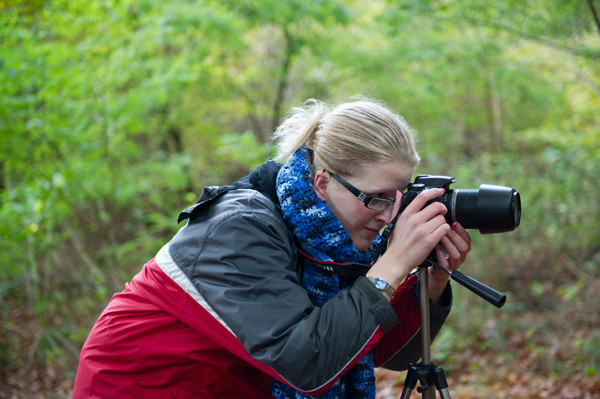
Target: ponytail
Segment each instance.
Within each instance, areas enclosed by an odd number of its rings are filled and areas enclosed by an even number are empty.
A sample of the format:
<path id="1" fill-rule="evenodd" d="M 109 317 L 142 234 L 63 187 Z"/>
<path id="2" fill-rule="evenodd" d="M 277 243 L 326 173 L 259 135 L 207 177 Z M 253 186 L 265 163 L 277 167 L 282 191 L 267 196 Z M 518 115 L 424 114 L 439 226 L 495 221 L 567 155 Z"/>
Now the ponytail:
<path id="1" fill-rule="evenodd" d="M 288 113 L 285 120 L 278 126 L 273 135 L 272 141 L 277 143 L 277 159 L 283 161 L 287 158 L 302 146 L 306 145 L 309 149 L 313 150 L 317 139 L 316 135 L 321 126 L 321 119 L 329 112 L 329 108 L 324 102 L 314 99 L 309 99 L 302 106 L 293 108 Z"/>

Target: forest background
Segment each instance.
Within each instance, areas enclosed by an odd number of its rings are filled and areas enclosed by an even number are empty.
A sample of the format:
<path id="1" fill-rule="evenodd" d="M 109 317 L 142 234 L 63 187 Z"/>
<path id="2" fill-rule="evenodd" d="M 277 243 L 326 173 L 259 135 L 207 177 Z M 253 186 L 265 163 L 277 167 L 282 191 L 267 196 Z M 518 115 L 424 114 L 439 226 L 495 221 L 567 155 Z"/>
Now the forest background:
<path id="1" fill-rule="evenodd" d="M 0 398 L 69 398 L 81 346 L 96 318 L 109 300 L 177 230 L 177 212 L 195 201 L 203 186 L 232 182 L 272 155 L 268 137 L 288 109 L 312 97 L 335 103 L 358 94 L 383 100 L 407 119 L 418 135 L 422 163 L 417 172 L 456 176 L 455 188 L 478 188 L 482 182 L 510 186 L 522 193 L 522 225 L 514 232 L 483 236 L 472 230 L 474 249 L 461 271 L 507 294 L 507 304 L 499 310 L 456 284 L 454 308 L 446 327 L 432 346 L 433 361 L 445 368 L 453 398 L 600 398 L 600 243 L 598 181 L 600 154 L 600 26 L 598 1 L 526 0 L 402 1 L 294 0 L 175 0 L 0 0 Z M 404 374 L 378 370 L 378 398 L 398 397 Z"/>

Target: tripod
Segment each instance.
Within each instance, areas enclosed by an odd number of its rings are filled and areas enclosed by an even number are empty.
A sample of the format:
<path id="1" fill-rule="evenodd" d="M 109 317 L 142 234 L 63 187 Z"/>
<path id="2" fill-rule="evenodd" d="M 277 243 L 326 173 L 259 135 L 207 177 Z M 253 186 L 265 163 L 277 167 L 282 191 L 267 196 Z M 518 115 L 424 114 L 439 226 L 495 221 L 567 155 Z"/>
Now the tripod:
<path id="1" fill-rule="evenodd" d="M 409 399 L 412 392 L 418 380 L 421 384 L 416 390 L 422 394 L 422 399 L 436 399 L 435 391 L 430 387 L 435 386 L 442 399 L 451 399 L 448 386 L 443 369 L 431 362 L 430 314 L 429 307 L 428 276 L 428 267 L 434 266 L 442 269 L 449 273 L 451 278 L 499 308 L 503 306 L 506 300 L 505 295 L 457 271 L 452 271 L 429 258 L 419 268 L 420 297 L 422 348 L 422 354 L 421 363 L 410 363 L 400 399 Z"/>

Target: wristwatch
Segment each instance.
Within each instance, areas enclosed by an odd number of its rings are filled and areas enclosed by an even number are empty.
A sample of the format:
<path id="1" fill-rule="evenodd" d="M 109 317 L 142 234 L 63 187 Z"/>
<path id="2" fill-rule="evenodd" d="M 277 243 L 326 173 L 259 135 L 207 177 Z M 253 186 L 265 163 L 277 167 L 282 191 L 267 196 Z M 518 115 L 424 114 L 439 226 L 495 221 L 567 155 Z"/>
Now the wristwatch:
<path id="1" fill-rule="evenodd" d="M 397 290 L 390 284 L 386 281 L 380 278 L 371 276 L 367 276 L 368 279 L 374 284 L 376 288 L 380 290 L 388 293 L 393 297 L 397 292 Z"/>

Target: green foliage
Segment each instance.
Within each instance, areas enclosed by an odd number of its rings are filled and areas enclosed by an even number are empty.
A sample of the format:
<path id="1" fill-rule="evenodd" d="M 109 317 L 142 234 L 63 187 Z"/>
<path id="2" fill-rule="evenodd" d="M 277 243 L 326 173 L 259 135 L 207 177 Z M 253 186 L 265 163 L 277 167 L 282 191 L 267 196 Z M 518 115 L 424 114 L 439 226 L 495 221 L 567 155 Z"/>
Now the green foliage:
<path id="1" fill-rule="evenodd" d="M 512 334 L 541 347 L 554 339 L 547 331 L 568 335 L 557 316 L 575 315 L 576 341 L 565 344 L 582 365 L 576 370 L 589 374 L 598 369 L 598 334 L 588 332 L 592 322 L 585 314 L 598 314 L 598 304 L 585 305 L 580 298 L 593 297 L 600 281 L 597 176 L 600 148 L 599 34 L 586 3 L 548 0 L 498 2 L 398 1 L 363 2 L 334 0 L 312 1 L 161 1 L 0 0 L 0 231 L 3 266 L 0 270 L 0 356 L 4 371 L 22 377 L 36 366 L 57 379 L 73 377 L 79 348 L 93 322 L 108 300 L 175 233 L 178 210 L 194 202 L 203 186 L 226 183 L 243 175 L 272 154 L 268 143 L 270 134 L 287 109 L 313 97 L 335 102 L 360 93 L 384 100 L 405 117 L 417 132 L 423 161 L 418 172 L 456 175 L 456 188 L 477 188 L 482 182 L 517 187 L 523 198 L 522 224 L 515 232 L 483 237 L 472 231 L 474 247 L 464 271 L 510 294 L 505 311 L 490 310 L 470 293 L 458 293 L 454 313 L 458 315 L 438 340 L 440 351 L 450 361 L 454 349 L 508 350 Z M 532 325 L 522 313 L 535 309 L 547 318 Z M 532 353 L 542 361 L 555 352 L 547 350 Z M 45 389 L 50 391 L 61 382 L 50 378 Z"/>

